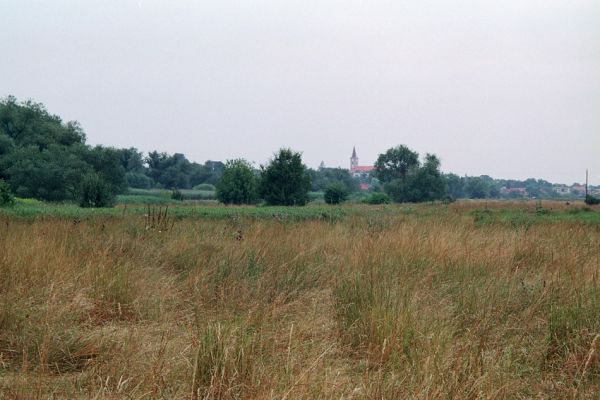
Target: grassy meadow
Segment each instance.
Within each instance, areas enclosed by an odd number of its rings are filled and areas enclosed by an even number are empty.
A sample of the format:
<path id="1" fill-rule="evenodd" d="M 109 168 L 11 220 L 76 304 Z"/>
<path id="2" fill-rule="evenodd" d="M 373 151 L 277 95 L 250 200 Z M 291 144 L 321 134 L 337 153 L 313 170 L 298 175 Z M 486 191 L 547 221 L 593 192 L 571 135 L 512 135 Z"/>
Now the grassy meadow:
<path id="1" fill-rule="evenodd" d="M 127 201 L 113 209 L 97 210 L 19 200 L 15 206 L 0 210 L 0 399 L 438 399 L 488 399 L 521 398 L 600 399 L 600 208 L 560 202 L 459 202 L 448 204 L 370 206 L 228 207 L 205 203 L 170 204 L 168 209 Z"/>

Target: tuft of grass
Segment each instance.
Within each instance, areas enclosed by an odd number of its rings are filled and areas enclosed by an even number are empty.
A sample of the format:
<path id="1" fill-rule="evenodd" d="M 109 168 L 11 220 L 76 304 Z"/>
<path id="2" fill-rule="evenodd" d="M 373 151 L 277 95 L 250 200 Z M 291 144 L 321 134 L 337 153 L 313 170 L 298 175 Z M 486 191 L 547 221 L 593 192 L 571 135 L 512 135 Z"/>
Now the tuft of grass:
<path id="1" fill-rule="evenodd" d="M 200 331 L 196 340 L 197 349 L 193 369 L 191 389 L 191 398 L 204 399 L 208 398 L 215 399 L 244 398 L 248 393 L 253 377 L 253 364 L 255 355 L 255 346 L 256 342 L 254 334 L 228 328 L 218 323 L 208 325 Z"/>

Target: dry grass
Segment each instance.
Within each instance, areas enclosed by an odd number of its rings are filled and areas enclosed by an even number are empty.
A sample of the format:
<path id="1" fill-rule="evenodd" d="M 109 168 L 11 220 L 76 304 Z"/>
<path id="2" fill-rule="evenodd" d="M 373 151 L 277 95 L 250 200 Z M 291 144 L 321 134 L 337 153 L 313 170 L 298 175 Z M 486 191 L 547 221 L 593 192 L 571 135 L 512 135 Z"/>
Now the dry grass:
<path id="1" fill-rule="evenodd" d="M 519 226 L 504 224 L 475 224 L 471 211 L 482 203 L 460 203 L 414 215 L 406 212 L 352 213 L 338 221 L 222 220 L 180 219 L 165 230 L 153 229 L 142 216 L 75 221 L 50 217 L 36 222 L 6 218 L 0 225 L 0 398 L 15 399 L 78 398 L 284 399 L 511 398 L 595 398 L 600 390 L 600 232 L 597 225 L 565 221 Z M 502 207 L 495 203 L 486 205 L 493 209 Z"/>

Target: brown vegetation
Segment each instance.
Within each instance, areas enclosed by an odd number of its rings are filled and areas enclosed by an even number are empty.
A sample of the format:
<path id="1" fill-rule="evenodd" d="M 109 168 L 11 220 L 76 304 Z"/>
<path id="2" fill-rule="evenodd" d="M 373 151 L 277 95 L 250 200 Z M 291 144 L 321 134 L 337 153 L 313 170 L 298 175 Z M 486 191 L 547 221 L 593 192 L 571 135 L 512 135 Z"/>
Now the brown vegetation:
<path id="1" fill-rule="evenodd" d="M 45 398 L 285 399 L 510 398 L 593 398 L 600 389 L 600 233 L 598 226 L 566 221 L 517 226 L 506 224 L 476 224 L 469 211 L 474 205 L 460 203 L 425 213 L 386 212 L 352 213 L 338 221 L 221 220 L 183 219 L 157 230 L 142 217 L 128 216 L 77 221 L 53 218 L 35 221 L 4 219 L 0 225 L 0 398 L 16 399 Z"/>

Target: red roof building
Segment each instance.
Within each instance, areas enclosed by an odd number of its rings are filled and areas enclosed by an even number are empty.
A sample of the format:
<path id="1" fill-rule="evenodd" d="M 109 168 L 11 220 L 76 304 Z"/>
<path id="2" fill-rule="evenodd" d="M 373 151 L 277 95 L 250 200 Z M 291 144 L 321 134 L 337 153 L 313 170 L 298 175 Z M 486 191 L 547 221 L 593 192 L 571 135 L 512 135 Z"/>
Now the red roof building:
<path id="1" fill-rule="evenodd" d="M 373 166 L 357 166 L 350 170 L 353 172 L 370 172 L 375 169 L 374 168 Z"/>
<path id="2" fill-rule="evenodd" d="M 352 155 L 350 159 L 350 172 L 352 176 L 356 178 L 365 179 L 369 177 L 370 172 L 374 170 L 374 166 L 359 166 L 358 163 L 359 160 L 356 153 L 355 146 L 353 149 Z"/>

